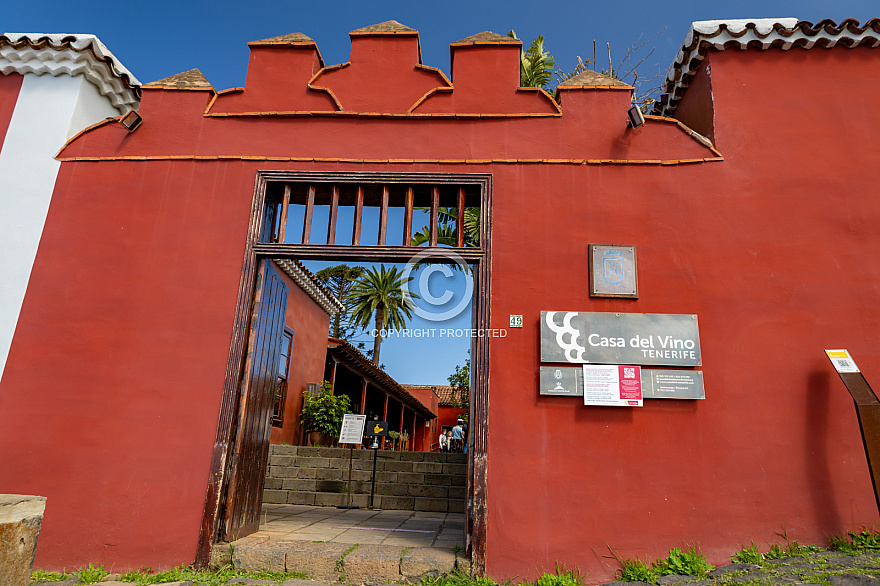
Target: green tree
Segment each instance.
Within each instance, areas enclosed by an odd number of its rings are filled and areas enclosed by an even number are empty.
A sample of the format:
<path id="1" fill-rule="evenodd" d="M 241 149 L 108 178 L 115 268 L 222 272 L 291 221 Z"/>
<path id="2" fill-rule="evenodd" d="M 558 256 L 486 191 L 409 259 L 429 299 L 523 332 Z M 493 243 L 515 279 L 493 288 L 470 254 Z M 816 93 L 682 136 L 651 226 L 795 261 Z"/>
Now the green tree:
<path id="1" fill-rule="evenodd" d="M 456 232 L 457 217 L 456 208 L 440 207 L 438 215 L 438 244 L 455 247 L 457 245 Z M 480 222 L 480 210 L 476 207 L 466 207 L 464 214 L 464 247 L 479 247 Z M 414 234 L 411 240 L 411 246 L 420 246 L 430 242 L 430 227 L 426 226 L 421 231 Z M 427 210 L 430 208 L 416 208 L 422 210 Z"/>
<path id="2" fill-rule="evenodd" d="M 470 358 L 466 358 L 464 365 L 456 365 L 454 373 L 448 377 L 449 384 L 453 387 L 452 400 L 454 406 L 462 410 L 462 414 L 460 416 L 463 420 L 468 421 L 470 409 L 469 404 L 470 378 Z"/>
<path id="3" fill-rule="evenodd" d="M 416 293 L 404 292 L 402 286 L 412 278 L 404 278 L 402 271 L 393 266 L 388 268 L 381 264 L 379 269 L 369 268 L 355 284 L 347 298 L 352 308 L 352 322 L 365 329 L 370 327 L 372 320 L 374 325 L 374 346 L 371 358 L 375 364 L 379 364 L 379 359 L 383 330 L 388 328 L 405 329 L 407 320 L 412 318 L 411 312 L 415 305 L 413 300 L 420 298 Z"/>
<path id="4" fill-rule="evenodd" d="M 527 51 L 521 51 L 521 87 L 539 87 L 549 91 L 555 66 L 553 56 L 543 49 L 544 37 L 539 35 L 532 42 Z M 515 31 L 509 30 L 508 36 L 518 40 Z"/>
<path id="5" fill-rule="evenodd" d="M 365 273 L 365 268 L 361 266 L 349 266 L 345 264 L 340 264 L 317 271 L 316 276 L 322 283 L 336 298 L 345 303 L 356 282 Z M 335 314 L 331 319 L 329 333 L 331 337 L 344 340 L 351 340 L 358 328 L 352 323 L 350 309 L 346 304 L 346 309 Z"/>

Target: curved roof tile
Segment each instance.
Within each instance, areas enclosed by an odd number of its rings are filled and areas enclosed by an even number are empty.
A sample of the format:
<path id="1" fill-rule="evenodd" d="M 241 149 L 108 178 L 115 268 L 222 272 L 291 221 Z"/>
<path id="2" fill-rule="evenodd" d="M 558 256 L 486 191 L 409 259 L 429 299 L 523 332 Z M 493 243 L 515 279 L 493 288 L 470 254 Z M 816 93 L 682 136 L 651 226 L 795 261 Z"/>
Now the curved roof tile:
<path id="1" fill-rule="evenodd" d="M 655 112 L 669 117 L 675 110 L 690 82 L 709 50 L 750 49 L 766 50 L 772 48 L 787 50 L 796 47 L 811 49 L 816 46 L 827 48 L 838 46 L 848 47 L 865 46 L 872 48 L 880 47 L 880 19 L 874 18 L 861 25 L 855 19 L 846 19 L 838 24 L 831 20 L 825 19 L 815 24 L 793 18 L 778 18 L 774 19 L 758 19 L 699 21 L 693 23 L 666 77 L 663 94 L 655 106 Z"/>

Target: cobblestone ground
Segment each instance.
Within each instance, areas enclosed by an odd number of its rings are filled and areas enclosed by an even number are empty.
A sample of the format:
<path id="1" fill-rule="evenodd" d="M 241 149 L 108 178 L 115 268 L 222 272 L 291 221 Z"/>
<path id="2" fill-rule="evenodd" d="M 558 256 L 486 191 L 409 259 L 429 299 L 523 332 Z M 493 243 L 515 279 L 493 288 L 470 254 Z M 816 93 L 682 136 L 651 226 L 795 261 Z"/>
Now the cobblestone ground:
<path id="1" fill-rule="evenodd" d="M 786 585 L 801 584 L 814 584 L 828 586 L 880 586 L 880 552 L 873 552 L 850 555 L 840 552 L 828 551 L 807 554 L 803 557 L 789 557 L 764 561 L 759 564 L 734 563 L 716 568 L 705 577 L 673 575 L 660 577 L 656 583 L 660 585 L 693 586 L 758 586 L 782 584 Z M 606 584 L 617 586 L 642 586 L 648 583 L 615 581 Z"/>

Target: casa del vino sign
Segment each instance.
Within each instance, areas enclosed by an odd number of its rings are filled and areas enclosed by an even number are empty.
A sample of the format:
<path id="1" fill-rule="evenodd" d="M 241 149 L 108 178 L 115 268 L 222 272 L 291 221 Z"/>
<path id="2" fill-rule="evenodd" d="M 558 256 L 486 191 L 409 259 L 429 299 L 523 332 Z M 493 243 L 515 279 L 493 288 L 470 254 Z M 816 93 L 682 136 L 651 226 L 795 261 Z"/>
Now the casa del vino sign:
<path id="1" fill-rule="evenodd" d="M 582 363 L 685 366 L 701 366 L 701 359 L 697 315 L 604 313 L 553 311 L 541 311 L 541 361 L 547 363 Z"/>

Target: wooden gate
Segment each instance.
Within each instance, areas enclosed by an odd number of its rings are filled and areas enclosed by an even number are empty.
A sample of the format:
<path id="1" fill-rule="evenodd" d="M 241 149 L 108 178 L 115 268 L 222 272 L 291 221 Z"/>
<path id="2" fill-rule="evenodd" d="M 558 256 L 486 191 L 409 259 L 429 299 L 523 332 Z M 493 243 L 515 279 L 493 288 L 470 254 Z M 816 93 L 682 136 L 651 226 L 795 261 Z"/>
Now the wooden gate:
<path id="1" fill-rule="evenodd" d="M 223 533 L 226 540 L 232 541 L 258 530 L 265 472 L 268 456 L 274 391 L 287 305 L 288 289 L 270 261 L 264 258 L 257 276 L 247 352 L 241 384 L 241 398 L 234 431 L 234 443 L 231 456 Z"/>

